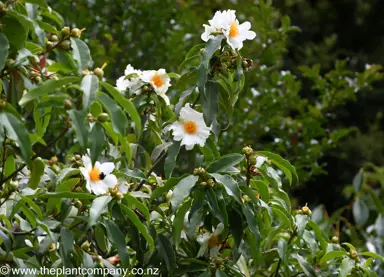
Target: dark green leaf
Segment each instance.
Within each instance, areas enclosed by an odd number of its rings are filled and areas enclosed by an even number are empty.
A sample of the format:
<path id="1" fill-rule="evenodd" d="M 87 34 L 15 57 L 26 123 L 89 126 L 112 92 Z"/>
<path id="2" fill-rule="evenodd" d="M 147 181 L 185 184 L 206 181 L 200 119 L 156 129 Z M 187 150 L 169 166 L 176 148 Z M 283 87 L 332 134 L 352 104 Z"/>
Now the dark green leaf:
<path id="1" fill-rule="evenodd" d="M 299 264 L 306 276 L 312 277 L 316 277 L 317 275 L 315 271 L 311 265 L 301 256 L 297 254 L 294 254 L 293 257 L 296 258 L 299 263 Z"/>
<path id="2" fill-rule="evenodd" d="M 44 173 L 45 165 L 41 158 L 39 157 L 32 161 L 31 174 L 29 182 L 29 186 L 31 189 L 35 189 L 37 188 Z"/>
<path id="3" fill-rule="evenodd" d="M 348 257 L 344 258 L 339 269 L 340 271 L 338 277 L 345 277 L 350 276 L 349 274 L 351 273 L 355 265 L 355 261 Z"/>
<path id="4" fill-rule="evenodd" d="M 196 183 L 198 179 L 198 177 L 193 175 L 189 175 L 181 180 L 176 186 L 173 192 L 173 194 L 171 200 L 172 208 L 173 212 L 175 212 L 180 204 L 184 199 L 187 195 L 189 195 L 191 189 Z"/>
<path id="5" fill-rule="evenodd" d="M 171 177 L 172 175 L 173 170 L 175 166 L 177 157 L 180 150 L 181 142 L 179 141 L 174 141 L 172 145 L 168 148 L 167 156 L 164 163 L 164 168 L 165 178 L 167 179 Z"/>
<path id="6" fill-rule="evenodd" d="M 16 117 L 9 113 L 0 112 L 0 116 L 1 128 L 5 127 L 7 132 L 7 136 L 11 139 L 17 142 L 21 152 L 21 154 L 25 162 L 29 165 L 31 165 L 31 160 L 32 150 L 31 143 L 29 138 L 28 133 L 23 123 L 16 118 Z"/>
<path id="7" fill-rule="evenodd" d="M 219 159 L 212 163 L 208 166 L 207 171 L 213 173 L 220 172 L 224 172 L 228 169 L 236 165 L 241 162 L 244 158 L 244 156 L 240 154 L 229 154 L 219 158 Z"/>
<path id="8" fill-rule="evenodd" d="M 322 257 L 320 261 L 320 265 L 322 265 L 326 263 L 327 261 L 338 258 L 344 257 L 348 254 L 344 251 L 333 250 L 328 252 Z"/>
<path id="9" fill-rule="evenodd" d="M 100 123 L 96 122 L 91 131 L 89 135 L 89 139 L 91 144 L 90 149 L 92 165 L 94 165 L 104 148 L 105 137 L 103 128 Z"/>
<path id="10" fill-rule="evenodd" d="M 92 66 L 93 64 L 92 57 L 91 59 L 90 51 L 86 43 L 80 39 L 76 38 L 71 38 L 71 45 L 73 50 L 72 52 L 73 58 L 77 61 L 78 65 L 78 72 L 79 74 L 84 70 Z"/>
<path id="11" fill-rule="evenodd" d="M 48 6 L 45 1 L 46 0 L 25 0 L 25 2 L 39 5 L 44 8 L 48 8 Z"/>
<path id="12" fill-rule="evenodd" d="M 363 176 L 363 172 L 361 169 L 356 175 L 353 180 L 353 184 L 355 192 L 356 193 L 360 191 L 363 185 L 363 180 L 364 182 Z"/>
<path id="13" fill-rule="evenodd" d="M 158 252 L 161 258 L 165 263 L 168 272 L 167 276 L 171 276 L 173 272 L 173 271 L 176 267 L 176 260 L 174 251 L 172 246 L 171 243 L 167 237 L 162 234 L 159 234 L 156 243 L 156 249 Z"/>
<path id="14" fill-rule="evenodd" d="M 66 85 L 72 83 L 79 81 L 79 77 L 63 77 L 63 78 L 56 80 L 48 80 L 44 82 L 39 86 L 31 90 L 20 99 L 19 104 L 21 106 L 23 106 L 30 101 L 44 95 L 54 91 L 56 89 Z"/>
<path id="15" fill-rule="evenodd" d="M 97 76 L 95 75 L 87 75 L 83 77 L 81 84 L 81 88 L 83 92 L 82 102 L 84 110 L 88 110 L 89 106 L 92 104 L 96 97 L 96 92 L 99 88 L 99 80 Z"/>
<path id="16" fill-rule="evenodd" d="M 215 178 L 215 180 L 223 185 L 228 195 L 234 197 L 239 203 L 241 195 L 239 187 L 237 183 L 231 176 L 227 175 L 222 175 L 214 173 L 209 175 Z"/>
<path id="17" fill-rule="evenodd" d="M 218 112 L 218 107 L 219 93 L 217 87 L 215 83 L 211 81 L 207 81 L 205 85 L 205 93 L 206 94 L 201 97 L 200 96 L 202 108 L 203 110 L 204 120 L 208 127 L 209 126 L 210 126 L 215 118 Z"/>
<path id="18" fill-rule="evenodd" d="M 190 208 L 191 207 L 192 199 L 189 199 L 183 203 L 179 208 L 176 213 L 173 223 L 172 234 L 173 239 L 176 247 L 178 246 L 181 240 L 181 233 L 184 227 L 184 218 L 187 212 Z"/>
<path id="19" fill-rule="evenodd" d="M 62 198 L 81 199 L 93 199 L 97 197 L 93 195 L 88 193 L 84 193 L 66 192 L 62 192 L 56 193 L 56 192 L 54 193 L 45 193 L 38 196 L 44 198 L 44 197 L 57 198 Z"/>
<path id="20" fill-rule="evenodd" d="M 112 200 L 112 197 L 110 196 L 100 196 L 93 200 L 90 209 L 89 216 L 88 227 L 91 227 L 97 224 L 98 219 L 102 213 L 103 213 L 106 211 L 108 203 Z"/>
<path id="21" fill-rule="evenodd" d="M 72 111 L 68 111 L 68 113 L 71 119 L 72 124 L 76 132 L 76 136 L 82 149 L 85 150 L 87 149 L 88 140 L 89 124 L 86 120 L 87 115 L 86 111 L 70 110 Z"/>
<path id="22" fill-rule="evenodd" d="M 5 62 L 8 56 L 9 43 L 7 37 L 2 33 L 0 33 L 0 71 L 2 71 L 5 65 Z"/>
<path id="23" fill-rule="evenodd" d="M 64 265 L 69 268 L 71 267 L 71 255 L 74 245 L 74 235 L 71 231 L 66 228 L 61 228 L 60 233 L 60 249 L 59 247 L 61 257 Z"/>
<path id="24" fill-rule="evenodd" d="M 127 268 L 129 267 L 130 263 L 129 258 L 129 254 L 127 250 L 125 238 L 123 234 L 120 230 L 118 226 L 111 220 L 110 219 L 106 219 L 105 221 L 105 225 L 109 240 L 113 243 L 117 245 L 119 257 L 123 266 Z"/>
<path id="25" fill-rule="evenodd" d="M 18 50 L 24 48 L 26 40 L 27 40 L 28 32 L 28 28 L 25 28 L 16 18 L 9 16 L 4 16 L 1 21 L 2 25 L 8 27 L 4 28 L 3 27 L 3 32 L 6 36 L 8 40 L 10 45 Z"/>
<path id="26" fill-rule="evenodd" d="M 171 189 L 174 187 L 180 182 L 181 178 L 171 178 L 167 180 L 164 186 L 160 187 L 158 187 L 152 192 L 151 197 L 150 199 L 152 200 L 161 195 L 166 193 Z"/>

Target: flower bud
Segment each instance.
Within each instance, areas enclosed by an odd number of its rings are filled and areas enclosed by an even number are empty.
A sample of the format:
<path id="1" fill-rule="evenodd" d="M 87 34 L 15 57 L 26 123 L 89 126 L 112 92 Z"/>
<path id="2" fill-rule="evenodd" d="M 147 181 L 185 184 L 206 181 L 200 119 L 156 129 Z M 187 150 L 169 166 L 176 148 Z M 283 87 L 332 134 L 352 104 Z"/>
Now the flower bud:
<path id="1" fill-rule="evenodd" d="M 207 182 L 208 186 L 213 187 L 214 187 L 215 183 L 213 179 L 208 179 Z"/>
<path id="2" fill-rule="evenodd" d="M 87 69 L 83 70 L 81 73 L 82 77 L 83 77 L 90 74 L 90 71 Z"/>
<path id="3" fill-rule="evenodd" d="M 56 249 L 56 244 L 55 243 L 51 243 L 48 248 L 49 251 L 55 251 Z"/>
<path id="4" fill-rule="evenodd" d="M 68 110 L 72 108 L 72 104 L 71 100 L 67 99 L 65 99 L 64 102 L 64 107 L 67 111 Z"/>
<path id="5" fill-rule="evenodd" d="M 71 50 L 71 41 L 69 40 L 65 40 L 60 43 L 60 48 L 64 50 Z"/>
<path id="6" fill-rule="evenodd" d="M 59 37 L 58 36 L 54 34 L 54 35 L 51 36 L 50 41 L 55 42 L 59 41 Z"/>
<path id="7" fill-rule="evenodd" d="M 7 59 L 5 62 L 6 67 L 10 68 L 13 67 L 14 63 L 15 65 L 15 60 L 13 59 Z"/>
<path id="8" fill-rule="evenodd" d="M 80 161 L 82 159 L 81 155 L 77 154 L 74 156 L 77 161 Z"/>
<path id="9" fill-rule="evenodd" d="M 102 69 L 98 67 L 93 70 L 95 71 L 93 71 L 96 76 L 98 76 L 99 80 L 100 78 L 101 80 L 104 75 L 104 73 L 103 69 Z"/>
<path id="10" fill-rule="evenodd" d="M 311 210 L 307 207 L 307 205 L 303 207 L 302 208 L 303 215 L 304 214 L 309 216 L 313 215 L 312 214 Z"/>
<path id="11" fill-rule="evenodd" d="M 31 65 L 35 66 L 39 65 L 40 61 L 40 58 L 39 60 L 38 56 L 35 55 L 33 56 L 28 57 L 29 61 L 30 61 Z"/>
<path id="12" fill-rule="evenodd" d="M 91 123 L 96 121 L 96 120 L 90 112 L 87 116 L 88 123 L 89 121 Z"/>
<path id="13" fill-rule="evenodd" d="M 356 251 L 352 249 L 350 249 L 350 255 L 352 259 L 357 259 L 358 257 L 358 255 Z"/>
<path id="14" fill-rule="evenodd" d="M 243 195 L 242 198 L 242 202 L 245 203 L 249 202 L 250 201 L 250 197 L 247 195 Z"/>
<path id="15" fill-rule="evenodd" d="M 19 188 L 19 182 L 17 180 L 14 180 L 10 181 L 11 190 L 13 191 L 17 191 Z"/>
<path id="16" fill-rule="evenodd" d="M 79 38 L 81 35 L 81 30 L 77 28 L 73 28 L 75 29 L 72 29 L 71 34 L 71 36 L 75 38 Z"/>
<path id="17" fill-rule="evenodd" d="M 249 170 L 252 175 L 255 176 L 261 176 L 261 174 L 255 166 L 251 166 Z"/>
<path id="18" fill-rule="evenodd" d="M 48 50 L 52 49 L 54 45 L 51 41 L 47 41 L 46 44 L 46 49 Z"/>
<path id="19" fill-rule="evenodd" d="M 256 164 L 257 160 L 257 155 L 251 155 L 249 158 L 249 163 L 252 164 Z"/>
<path id="20" fill-rule="evenodd" d="M 144 85 L 142 89 L 144 92 L 148 92 L 150 90 L 149 86 L 145 85 L 145 87 Z"/>
<path id="21" fill-rule="evenodd" d="M 199 168 L 195 168 L 193 173 L 195 174 L 193 175 L 200 175 L 200 176 L 205 174 L 206 172 L 204 168 L 200 167 Z"/>
<path id="22" fill-rule="evenodd" d="M 297 209 L 299 210 L 296 210 L 296 214 L 303 214 L 303 211 L 301 209 Z"/>
<path id="23" fill-rule="evenodd" d="M 36 76 L 34 79 L 35 82 L 37 83 L 41 83 L 42 82 L 42 78 L 40 76 Z"/>
<path id="24" fill-rule="evenodd" d="M 54 157 L 51 157 L 52 162 L 55 164 L 59 161 L 58 160 L 57 156 L 52 156 Z"/>
<path id="25" fill-rule="evenodd" d="M 87 252 L 90 250 L 90 245 L 89 241 L 85 241 L 81 246 L 81 249 Z"/>
<path id="26" fill-rule="evenodd" d="M 244 60 L 242 62 L 242 66 L 243 68 L 247 68 L 248 66 L 248 62 Z"/>
<path id="27" fill-rule="evenodd" d="M 74 203 L 74 206 L 79 210 L 81 210 L 83 208 L 83 204 L 80 200 L 76 200 Z"/>
<path id="28" fill-rule="evenodd" d="M 109 115 L 106 113 L 102 113 L 97 117 L 97 121 L 101 123 L 103 123 L 109 120 Z"/>
<path id="29" fill-rule="evenodd" d="M 339 241 L 339 240 L 338 236 L 333 236 L 331 240 L 332 243 L 338 243 Z"/>
<path id="30" fill-rule="evenodd" d="M 69 36 L 71 32 L 69 27 L 67 26 L 66 26 L 61 30 L 61 34 L 64 36 Z"/>
<path id="31" fill-rule="evenodd" d="M 4 109 L 7 104 L 7 102 L 3 100 L 0 100 L 0 111 Z"/>
<path id="32" fill-rule="evenodd" d="M 203 187 L 207 186 L 207 182 L 204 181 L 199 184 Z"/>
<path id="33" fill-rule="evenodd" d="M 124 196 L 121 192 L 117 192 L 115 195 L 116 200 L 121 200 Z"/>
<path id="34" fill-rule="evenodd" d="M 200 51 L 200 55 L 203 56 L 205 52 L 205 48 L 201 48 Z"/>
<path id="35" fill-rule="evenodd" d="M 247 156 L 249 156 L 253 154 L 253 150 L 250 146 L 246 146 L 242 149 L 242 153 L 246 155 Z"/>
<path id="36" fill-rule="evenodd" d="M 166 196 L 167 201 L 170 201 L 173 195 L 173 191 L 171 190 L 169 190 Z"/>

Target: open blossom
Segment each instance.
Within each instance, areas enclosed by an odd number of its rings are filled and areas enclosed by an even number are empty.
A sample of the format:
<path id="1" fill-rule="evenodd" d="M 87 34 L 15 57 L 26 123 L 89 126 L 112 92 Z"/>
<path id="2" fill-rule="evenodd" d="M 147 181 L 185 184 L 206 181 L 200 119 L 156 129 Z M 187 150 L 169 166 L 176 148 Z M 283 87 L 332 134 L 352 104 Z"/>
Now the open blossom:
<path id="1" fill-rule="evenodd" d="M 197 237 L 197 242 L 201 245 L 198 253 L 197 256 L 198 257 L 204 256 L 206 254 L 210 255 L 209 256 L 209 257 L 214 258 L 218 257 L 219 253 L 219 245 L 218 247 L 219 241 L 218 236 L 222 233 L 224 229 L 224 225 L 223 223 L 219 223 L 216 228 L 212 234 L 206 232 L 202 234 Z"/>
<path id="2" fill-rule="evenodd" d="M 139 70 L 134 69 L 129 63 L 124 71 L 124 75 L 117 79 L 116 84 L 117 89 L 121 91 L 121 92 L 125 92 L 127 90 L 136 94 L 140 94 L 143 83 L 141 79 L 142 72 Z M 125 77 L 132 74 L 136 74 L 138 76 L 133 76 L 129 78 L 125 79 L 127 78 Z"/>
<path id="3" fill-rule="evenodd" d="M 144 82 L 149 83 L 153 88 L 157 95 L 158 95 L 164 99 L 167 105 L 171 104 L 170 103 L 169 99 L 166 93 L 171 85 L 170 82 L 170 78 L 167 74 L 165 69 L 161 69 L 157 70 L 151 70 L 143 71 L 141 78 Z"/>
<path id="4" fill-rule="evenodd" d="M 240 24 L 235 15 L 236 11 L 232 10 L 228 10 L 226 11 L 217 11 L 214 16 L 212 20 L 209 20 L 209 25 L 204 24 L 205 30 L 201 37 L 203 41 L 207 41 L 215 36 L 219 33 L 224 35 L 227 39 L 227 43 L 234 49 L 241 49 L 243 46 L 243 40 L 252 40 L 256 37 L 256 33 L 250 30 L 251 26 L 250 22 L 247 21 L 241 24 Z"/>
<path id="5" fill-rule="evenodd" d="M 108 162 L 101 164 L 97 161 L 93 167 L 90 157 L 85 154 L 82 158 L 84 167 L 80 167 L 80 170 L 86 181 L 86 187 L 88 191 L 92 192 L 96 195 L 100 195 L 106 193 L 109 188 L 113 188 L 117 183 L 117 179 L 115 175 L 109 174 L 114 170 L 115 166 L 112 162 Z"/>
<path id="6" fill-rule="evenodd" d="M 173 130 L 173 136 L 175 141 L 181 141 L 181 145 L 185 145 L 187 150 L 191 150 L 197 144 L 204 146 L 207 138 L 209 137 L 211 128 L 206 126 L 203 116 L 203 114 L 198 112 L 193 109 L 188 104 L 180 110 L 180 116 L 179 120 L 171 124 L 169 128 L 171 130 Z"/>

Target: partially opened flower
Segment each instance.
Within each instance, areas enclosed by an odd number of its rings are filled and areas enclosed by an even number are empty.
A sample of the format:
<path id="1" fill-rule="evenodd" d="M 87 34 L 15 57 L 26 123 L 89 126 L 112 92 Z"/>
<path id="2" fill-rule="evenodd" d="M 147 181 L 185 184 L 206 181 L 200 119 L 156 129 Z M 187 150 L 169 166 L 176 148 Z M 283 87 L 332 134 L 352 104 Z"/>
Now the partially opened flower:
<path id="1" fill-rule="evenodd" d="M 124 71 L 124 75 L 117 79 L 116 84 L 117 89 L 121 91 L 121 92 L 125 92 L 127 89 L 131 92 L 136 94 L 140 94 L 141 92 L 141 88 L 144 84 L 141 79 L 142 71 L 134 69 L 129 63 Z M 130 75 L 134 75 L 133 76 L 126 78 L 126 77 Z"/>
<path id="2" fill-rule="evenodd" d="M 114 170 L 115 166 L 112 162 L 108 162 L 101 164 L 97 161 L 93 167 L 90 157 L 85 154 L 82 158 L 84 167 L 80 167 L 80 170 L 86 181 L 86 187 L 88 191 L 92 192 L 96 195 L 100 195 L 106 193 L 109 188 L 113 188 L 117 183 L 117 179 L 114 174 L 109 174 Z"/>
<path id="3" fill-rule="evenodd" d="M 212 20 L 209 21 L 210 25 L 204 25 L 206 31 L 201 35 L 202 40 L 207 41 L 211 38 L 221 32 L 226 38 L 229 45 L 234 49 L 241 49 L 243 46 L 243 40 L 252 40 L 256 37 L 256 33 L 250 30 L 251 26 L 250 22 L 247 21 L 241 24 L 239 22 L 236 18 L 235 11 L 232 10 L 222 11 L 217 11 L 214 16 Z"/>
<path id="4" fill-rule="evenodd" d="M 198 112 L 193 109 L 188 104 L 180 110 L 180 116 L 179 120 L 171 124 L 169 128 L 171 130 L 173 130 L 173 136 L 175 141 L 181 141 L 181 145 L 185 145 L 187 150 L 191 150 L 197 144 L 201 146 L 204 146 L 207 139 L 209 137 L 211 128 L 206 126 L 203 116 L 203 114 Z"/>
<path id="5" fill-rule="evenodd" d="M 197 238 L 197 242 L 201 245 L 199 251 L 196 257 L 200 257 L 205 255 L 209 255 L 209 257 L 214 258 L 218 257 L 219 253 L 219 246 L 218 246 L 220 242 L 218 236 L 222 233 L 224 229 L 224 225 L 223 223 L 219 223 L 213 233 L 209 234 L 211 233 L 206 232 L 202 234 L 200 234 Z"/>
<path id="6" fill-rule="evenodd" d="M 156 93 L 158 95 L 164 99 L 167 105 L 171 104 L 170 103 L 169 99 L 166 93 L 171 85 L 170 82 L 170 78 L 167 74 L 165 70 L 166 69 L 159 69 L 158 71 L 154 70 L 143 71 L 143 73 L 141 77 L 144 82 L 151 84 L 151 85 Z"/>

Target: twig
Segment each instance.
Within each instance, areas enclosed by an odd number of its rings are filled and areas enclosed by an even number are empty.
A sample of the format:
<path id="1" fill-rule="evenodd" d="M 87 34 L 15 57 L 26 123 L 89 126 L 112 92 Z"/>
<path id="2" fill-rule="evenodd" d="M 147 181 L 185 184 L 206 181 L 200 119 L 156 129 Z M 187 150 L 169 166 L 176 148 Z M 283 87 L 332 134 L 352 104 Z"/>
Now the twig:
<path id="1" fill-rule="evenodd" d="M 2 181 L 4 177 L 5 162 L 6 143 L 7 138 L 5 129 L 4 131 L 4 139 L 2 145 L 2 165 L 0 178 L 0 182 L 2 185 Z"/>
<path id="2" fill-rule="evenodd" d="M 222 243 L 219 249 L 219 252 L 224 248 L 225 244 L 227 241 L 229 237 L 230 233 L 229 231 L 226 237 Z"/>
<path id="3" fill-rule="evenodd" d="M 200 98 L 201 93 L 199 91 L 199 93 L 194 102 L 192 105 L 192 109 L 193 108 L 195 107 L 197 103 Z"/>
<path id="4" fill-rule="evenodd" d="M 13 235 L 26 235 L 31 234 L 38 228 L 33 228 L 32 230 L 24 232 L 12 232 Z"/>
<path id="5" fill-rule="evenodd" d="M 146 178 L 149 178 L 151 174 L 162 159 L 166 156 L 166 152 L 164 151 L 158 158 L 156 161 L 149 170 L 146 175 Z M 144 179 L 135 187 L 134 191 L 139 191 L 144 184 L 145 184 L 146 180 Z"/>

